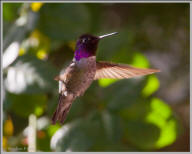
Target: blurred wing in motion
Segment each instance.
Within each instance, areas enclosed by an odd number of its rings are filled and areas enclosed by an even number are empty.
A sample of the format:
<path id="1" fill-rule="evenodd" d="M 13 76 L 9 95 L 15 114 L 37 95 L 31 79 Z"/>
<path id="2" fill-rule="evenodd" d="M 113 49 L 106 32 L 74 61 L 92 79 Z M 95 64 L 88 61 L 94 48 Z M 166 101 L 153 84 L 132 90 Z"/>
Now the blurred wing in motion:
<path id="1" fill-rule="evenodd" d="M 107 62 L 96 62 L 96 74 L 94 79 L 97 80 L 97 79 L 106 78 L 120 79 L 129 78 L 151 74 L 156 72 L 160 72 L 160 70 L 156 69 L 145 69 L 133 67 L 125 64 L 119 64 Z"/>

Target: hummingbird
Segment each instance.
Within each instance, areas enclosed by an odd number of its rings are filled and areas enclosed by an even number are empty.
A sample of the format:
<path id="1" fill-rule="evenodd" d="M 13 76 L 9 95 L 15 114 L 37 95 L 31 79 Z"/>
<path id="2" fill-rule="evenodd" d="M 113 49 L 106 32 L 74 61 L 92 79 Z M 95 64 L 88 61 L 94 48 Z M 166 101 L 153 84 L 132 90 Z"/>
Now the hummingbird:
<path id="1" fill-rule="evenodd" d="M 76 43 L 76 49 L 75 47 L 74 57 L 72 61 L 66 69 L 59 75 L 54 78 L 55 80 L 59 82 L 59 102 L 55 112 L 52 117 L 52 124 L 55 124 L 58 120 L 62 125 L 69 112 L 73 102 L 77 97 L 82 96 L 94 80 L 97 80 L 102 78 L 121 79 L 136 77 L 154 73 L 160 71 L 157 69 L 148 69 L 138 68 L 125 64 L 116 63 L 101 61 L 96 61 L 96 52 L 99 41 L 106 37 L 111 36 L 117 34 L 117 32 L 111 33 L 99 36 L 95 36 L 88 34 L 84 34 L 80 36 Z"/>

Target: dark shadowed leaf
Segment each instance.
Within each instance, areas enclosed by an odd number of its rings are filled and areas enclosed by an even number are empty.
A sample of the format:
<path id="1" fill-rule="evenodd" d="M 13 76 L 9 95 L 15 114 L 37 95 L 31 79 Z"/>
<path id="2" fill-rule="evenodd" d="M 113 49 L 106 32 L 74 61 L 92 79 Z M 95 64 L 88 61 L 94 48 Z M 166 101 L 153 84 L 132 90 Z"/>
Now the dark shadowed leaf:
<path id="1" fill-rule="evenodd" d="M 155 148 L 155 144 L 158 139 L 160 135 L 160 129 L 156 126 L 152 124 L 145 123 L 141 121 L 126 121 L 125 124 L 125 136 L 126 140 L 132 144 L 136 145 L 139 148 L 143 150 L 153 149 Z"/>
<path id="2" fill-rule="evenodd" d="M 9 98 L 11 105 L 10 111 L 11 110 L 16 114 L 23 117 L 27 117 L 32 113 L 37 115 L 38 117 L 40 113 L 39 113 L 38 109 L 40 108 L 42 110 L 41 115 L 45 107 L 46 99 L 47 99 L 45 95 L 41 94 L 23 94 L 17 95 L 10 93 L 6 96 L 9 97 Z"/>
<path id="3" fill-rule="evenodd" d="M 118 31 L 120 32 L 116 35 L 109 37 L 106 39 L 101 40 L 98 48 L 97 57 L 100 60 L 110 60 L 113 58 L 113 59 L 113 61 L 118 62 L 123 62 L 122 59 L 127 59 L 129 58 L 131 54 L 130 52 L 130 48 L 133 38 L 133 34 L 129 31 L 126 29 L 120 31 Z M 124 52 L 124 56 L 120 55 L 119 52 L 120 52 L 122 51 Z M 111 31 L 100 32 L 103 33 L 110 33 Z M 101 35 L 103 34 L 98 34 Z M 126 62 L 128 62 L 127 60 Z M 122 39 L 119 39 L 120 38 Z"/>
<path id="4" fill-rule="evenodd" d="M 106 135 L 110 142 L 114 144 L 117 144 L 121 140 L 123 133 L 123 128 L 122 121 L 119 116 L 116 115 L 109 112 L 110 111 L 104 110 L 102 113 L 102 119 L 103 123 L 102 123 L 105 130 Z"/>
<path id="5" fill-rule="evenodd" d="M 112 111 L 118 111 L 125 108 L 125 107 L 129 106 L 133 103 L 135 103 L 137 102 L 139 97 L 140 97 L 140 92 L 144 85 L 143 85 L 145 80 L 141 79 L 129 79 L 127 80 L 120 80 L 117 82 L 106 88 L 105 93 L 105 99 L 104 97 L 106 104 L 107 102 L 107 108 Z M 136 91 L 138 92 L 135 92 Z"/>
<path id="6" fill-rule="evenodd" d="M 100 144 L 101 143 L 97 141 L 102 138 L 100 137 L 102 136 L 103 138 L 102 132 L 103 134 L 103 129 L 101 123 L 100 115 L 97 112 L 96 114 L 94 113 L 83 119 L 82 118 L 72 122 L 73 123 L 67 123 L 60 129 L 54 134 L 51 140 L 51 147 L 57 151 L 87 151 L 93 146 L 96 144 Z"/>
<path id="7" fill-rule="evenodd" d="M 63 3 L 59 3 L 57 4 L 45 4 L 40 11 L 40 18 L 38 26 L 39 30 L 43 33 L 49 37 L 54 40 L 65 41 L 67 41 L 75 39 L 80 35 L 89 31 L 89 14 L 87 8 L 82 4 L 75 4 Z"/>

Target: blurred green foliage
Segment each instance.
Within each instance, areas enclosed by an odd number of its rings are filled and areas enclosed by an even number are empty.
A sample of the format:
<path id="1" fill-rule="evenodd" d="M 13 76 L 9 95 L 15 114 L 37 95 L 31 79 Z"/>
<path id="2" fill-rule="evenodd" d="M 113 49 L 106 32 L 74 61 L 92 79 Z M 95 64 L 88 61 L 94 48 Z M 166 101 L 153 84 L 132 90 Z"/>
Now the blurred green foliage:
<path id="1" fill-rule="evenodd" d="M 85 95 L 79 98 L 74 102 L 71 110 L 63 126 L 58 124 L 51 125 L 50 120 L 58 102 L 58 93 L 57 82 L 52 79 L 59 73 L 59 70 L 66 66 L 72 58 L 73 54 L 75 40 L 80 35 L 84 33 L 91 33 L 95 35 L 103 34 L 108 32 L 119 31 L 119 35 L 101 41 L 99 47 L 97 55 L 99 60 L 106 60 L 115 62 L 124 63 L 143 68 L 152 67 L 148 59 L 141 49 L 146 49 L 148 44 L 151 50 L 155 47 L 160 49 L 163 48 L 159 43 L 157 34 L 155 34 L 152 27 L 145 28 L 146 31 L 152 29 L 151 39 L 147 38 L 145 34 L 138 34 L 141 27 L 138 26 L 138 22 L 153 13 L 155 18 L 160 24 L 165 29 L 173 28 L 175 16 L 174 13 L 184 10 L 186 15 L 188 7 L 184 4 L 122 4 L 93 4 L 89 3 L 85 4 L 51 3 L 43 4 L 37 3 L 33 4 L 3 3 L 3 24 L 5 32 L 3 38 L 5 38 L 10 27 L 16 26 L 15 21 L 20 17 L 26 15 L 31 18 L 36 18 L 35 23 L 27 23 L 33 25 L 29 32 L 24 35 L 19 45 L 18 57 L 7 67 L 3 69 L 4 85 L 3 120 L 4 125 L 3 144 L 5 151 L 11 151 L 8 147 L 26 147 L 27 145 L 25 130 L 28 125 L 28 117 L 31 113 L 37 116 L 37 151 L 154 151 L 167 146 L 175 142 L 180 130 L 181 126 L 176 115 L 169 105 L 160 98 L 159 99 L 156 93 L 161 84 L 156 74 L 134 79 L 122 80 L 102 79 L 98 81 L 94 81 L 90 88 L 86 91 Z M 130 17 L 129 12 L 130 5 L 135 12 Z M 169 15 L 164 16 L 165 10 L 170 10 Z M 13 129 L 7 130 L 9 124 Z M 172 33 L 168 29 L 166 33 Z M 184 20 L 181 24 L 186 24 Z"/>
<path id="2" fill-rule="evenodd" d="M 22 4 L 20 3 L 11 4 L 13 3 L 8 3 L 4 5 L 3 6 L 3 19 L 7 21 L 12 21 L 18 17 L 18 13 L 19 9 L 20 8 Z"/>

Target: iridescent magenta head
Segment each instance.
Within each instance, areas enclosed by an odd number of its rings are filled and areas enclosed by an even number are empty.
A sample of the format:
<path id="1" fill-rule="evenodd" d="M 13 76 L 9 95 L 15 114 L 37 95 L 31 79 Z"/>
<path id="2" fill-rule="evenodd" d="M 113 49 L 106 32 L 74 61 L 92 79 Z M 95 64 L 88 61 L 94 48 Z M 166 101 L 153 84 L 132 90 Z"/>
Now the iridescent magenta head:
<path id="1" fill-rule="evenodd" d="M 100 39 L 104 38 L 105 37 L 110 36 L 114 34 L 117 34 L 117 32 L 113 32 L 115 33 L 112 33 L 100 36 L 93 36 L 89 34 L 85 34 L 80 36 L 77 42 L 76 47 L 75 54 L 75 58 L 78 62 L 81 58 L 88 58 L 88 57 L 96 55 L 97 46 Z"/>

